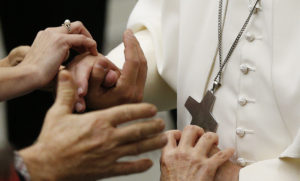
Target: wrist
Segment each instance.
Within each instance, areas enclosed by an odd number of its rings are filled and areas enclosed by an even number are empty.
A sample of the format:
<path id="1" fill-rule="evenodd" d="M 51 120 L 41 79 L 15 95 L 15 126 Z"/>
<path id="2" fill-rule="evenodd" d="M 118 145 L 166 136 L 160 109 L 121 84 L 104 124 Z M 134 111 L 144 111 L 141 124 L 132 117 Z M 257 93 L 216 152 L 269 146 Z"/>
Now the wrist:
<path id="1" fill-rule="evenodd" d="M 50 158 L 46 156 L 48 154 L 44 154 L 48 151 L 47 150 L 43 148 L 43 146 L 36 144 L 31 146 L 20 151 L 19 150 L 19 154 L 22 158 L 26 166 L 31 179 L 31 181 L 42 180 L 57 180 L 55 176 L 55 174 L 51 168 L 54 168 L 55 166 L 51 164 Z"/>
<path id="2" fill-rule="evenodd" d="M 13 67 L 17 73 L 18 71 L 20 75 L 20 80 L 25 84 L 26 84 L 28 90 L 31 91 L 32 91 L 41 87 L 40 74 L 40 73 L 37 67 L 35 66 L 27 65 L 23 65 L 25 66 L 19 66 Z"/>

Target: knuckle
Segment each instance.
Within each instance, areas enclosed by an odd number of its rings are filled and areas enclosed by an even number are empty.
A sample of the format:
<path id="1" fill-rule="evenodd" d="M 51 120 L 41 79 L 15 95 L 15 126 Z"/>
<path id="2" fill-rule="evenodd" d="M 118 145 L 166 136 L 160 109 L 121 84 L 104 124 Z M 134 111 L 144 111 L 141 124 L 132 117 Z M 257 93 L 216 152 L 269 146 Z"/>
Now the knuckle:
<path id="1" fill-rule="evenodd" d="M 85 25 L 80 21 L 75 21 L 74 23 L 79 26 L 81 27 Z"/>
<path id="2" fill-rule="evenodd" d="M 217 153 L 216 154 L 216 158 L 219 159 L 225 159 L 227 155 L 222 151 L 221 151 Z"/>
<path id="3" fill-rule="evenodd" d="M 134 102 L 134 96 L 132 92 L 133 91 L 129 91 L 125 93 L 120 97 L 122 98 L 120 98 L 122 103 L 127 103 Z"/>
<path id="4" fill-rule="evenodd" d="M 81 34 L 79 35 L 78 35 L 80 39 L 87 40 L 89 39 L 85 36 Z"/>
<path id="5" fill-rule="evenodd" d="M 51 32 L 51 28 L 46 28 L 45 31 L 47 32 Z"/>
<path id="6" fill-rule="evenodd" d="M 185 131 L 194 131 L 198 129 L 198 127 L 194 125 L 189 125 L 185 127 L 184 130 Z"/>
<path id="7" fill-rule="evenodd" d="M 132 118 L 132 113 L 126 105 L 122 111 L 122 114 L 125 120 L 131 120 Z"/>
<path id="8" fill-rule="evenodd" d="M 42 36 L 45 32 L 46 31 L 40 30 L 37 35 L 37 37 Z"/>
<path id="9" fill-rule="evenodd" d="M 140 128 L 136 129 L 133 133 L 133 134 L 135 138 L 139 139 L 143 138 L 143 134 L 141 129 Z"/>
<path id="10" fill-rule="evenodd" d="M 157 119 L 155 120 L 156 128 L 157 130 L 155 131 L 159 131 L 158 132 L 163 130 L 165 128 L 165 124 L 163 120 L 161 119 Z"/>
<path id="11" fill-rule="evenodd" d="M 143 101 L 143 93 L 138 93 L 140 94 L 137 94 L 135 98 L 135 102 L 137 102 L 138 103 Z"/>
<path id="12" fill-rule="evenodd" d="M 145 58 L 141 58 L 141 62 L 140 60 L 141 66 L 147 67 L 147 62 Z"/>
<path id="13" fill-rule="evenodd" d="M 170 131 L 166 131 L 165 134 L 168 138 L 174 138 L 175 137 L 176 139 L 176 135 L 181 134 L 181 131 L 177 130 L 172 130 Z"/>
<path id="14" fill-rule="evenodd" d="M 218 139 L 218 135 L 216 133 L 210 132 L 208 132 L 204 134 L 203 137 L 203 138 L 207 140 L 211 140 Z"/>
<path id="15" fill-rule="evenodd" d="M 132 66 L 137 67 L 139 67 L 141 62 L 140 61 L 138 58 L 132 58 L 131 60 Z"/>

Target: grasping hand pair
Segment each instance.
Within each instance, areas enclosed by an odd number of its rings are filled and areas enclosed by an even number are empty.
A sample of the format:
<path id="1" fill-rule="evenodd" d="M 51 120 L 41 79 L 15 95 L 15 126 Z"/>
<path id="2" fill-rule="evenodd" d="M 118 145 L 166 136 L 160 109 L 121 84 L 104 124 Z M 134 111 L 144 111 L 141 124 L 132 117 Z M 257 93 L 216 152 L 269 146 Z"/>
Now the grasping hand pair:
<path id="1" fill-rule="evenodd" d="M 87 103 L 87 107 L 91 109 L 102 109 L 121 104 L 141 102 L 143 99 L 143 95 L 147 72 L 147 64 L 146 59 L 137 39 L 136 39 L 131 30 L 126 30 L 123 36 L 123 40 L 125 47 L 125 61 L 122 71 L 105 57 L 103 55 L 93 56 L 86 54 L 77 56 L 70 64 L 68 68 L 71 72 L 79 87 L 78 92 L 79 98 L 75 107 L 78 112 L 84 111 Z"/>
<path id="2" fill-rule="evenodd" d="M 35 144 L 19 152 L 24 160 L 30 174 L 32 180 L 95 180 L 108 177 L 142 172 L 148 169 L 152 166 L 152 161 L 148 159 L 142 159 L 135 161 L 119 161 L 123 156 L 136 155 L 162 147 L 166 144 L 167 140 L 165 135 L 160 133 L 164 130 L 164 122 L 160 119 L 154 119 L 121 127 L 119 125 L 130 122 L 136 119 L 145 118 L 150 118 L 156 114 L 156 110 L 155 106 L 148 104 L 135 104 L 118 106 L 108 109 L 81 114 L 72 114 L 76 98 L 77 87 L 73 81 L 71 75 L 68 71 L 64 70 L 59 73 L 57 95 L 55 103 L 47 113 L 42 130 L 37 141 Z"/>

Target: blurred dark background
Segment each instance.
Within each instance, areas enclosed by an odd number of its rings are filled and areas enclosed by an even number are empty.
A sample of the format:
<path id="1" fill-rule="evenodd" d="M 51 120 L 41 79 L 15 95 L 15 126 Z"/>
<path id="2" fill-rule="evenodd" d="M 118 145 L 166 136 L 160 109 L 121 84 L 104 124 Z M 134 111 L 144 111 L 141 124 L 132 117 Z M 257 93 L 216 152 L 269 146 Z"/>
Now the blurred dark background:
<path id="1" fill-rule="evenodd" d="M 107 0 L 90 0 L 80 1 L 62 0 L 40 1 L 1 0 L 0 9 L 0 15 L 5 47 L 8 52 L 15 47 L 22 45 L 31 45 L 38 31 L 48 27 L 61 26 L 65 19 L 69 19 L 72 21 L 81 20 L 97 42 L 99 52 L 102 52 L 105 19 Z M 23 148 L 32 144 L 39 134 L 46 112 L 53 103 L 53 97 L 51 94 L 40 91 L 36 91 L 30 94 L 7 102 L 7 114 L 9 134 L 9 140 L 16 149 Z"/>

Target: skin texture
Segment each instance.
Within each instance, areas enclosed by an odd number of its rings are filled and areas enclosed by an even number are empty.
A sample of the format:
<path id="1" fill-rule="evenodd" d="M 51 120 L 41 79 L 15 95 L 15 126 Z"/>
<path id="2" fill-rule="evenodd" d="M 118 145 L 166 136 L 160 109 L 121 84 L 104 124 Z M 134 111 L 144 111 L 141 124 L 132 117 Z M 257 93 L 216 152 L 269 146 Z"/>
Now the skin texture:
<path id="1" fill-rule="evenodd" d="M 88 55 L 77 57 L 75 59 L 68 68 L 72 73 L 79 86 L 78 90 L 80 98 L 76 105 L 76 110 L 80 112 L 84 111 L 87 106 L 90 109 L 101 109 L 126 103 L 135 103 L 143 101 L 143 95 L 147 73 L 147 62 L 143 52 L 136 38 L 131 30 L 124 31 L 123 40 L 125 47 L 125 62 L 121 71 L 110 61 L 107 58 L 100 54 L 96 57 L 92 57 Z"/>
<path id="2" fill-rule="evenodd" d="M 36 89 L 46 87 L 56 76 L 62 63 L 69 56 L 69 49 L 74 49 L 81 53 L 85 52 L 89 52 L 93 55 L 97 55 L 96 43 L 92 38 L 90 34 L 81 22 L 75 22 L 71 24 L 71 32 L 68 32 L 65 27 L 48 28 L 45 30 L 38 33 L 33 43 L 29 49 L 18 51 L 13 50 L 0 67 L 0 82 L 1 86 L 0 91 L 0 100 L 2 101 L 26 94 Z M 7 66 L 9 65 L 18 65 L 16 66 Z"/>
<path id="3" fill-rule="evenodd" d="M 211 181 L 215 180 L 217 171 L 234 153 L 234 149 L 229 149 L 221 151 L 217 150 L 214 154 L 210 154 L 212 148 L 218 144 L 218 138 L 217 134 L 209 132 L 205 133 L 202 128 L 195 126 L 187 126 L 182 133 L 176 130 L 167 132 L 168 144 L 164 147 L 162 151 L 161 164 L 161 181 L 187 181 L 185 180 L 194 181 Z"/>
<path id="4" fill-rule="evenodd" d="M 80 115 L 72 113 L 76 98 L 77 88 L 72 79 L 71 74 L 64 70 L 59 73 L 59 78 L 56 101 L 52 107 L 47 113 L 41 133 L 36 143 L 30 147 L 19 152 L 23 158 L 33 181 L 38 180 L 94 180 L 107 177 L 142 172 L 146 170 L 152 166 L 152 162 L 148 159 L 143 159 L 131 162 L 124 162 L 118 161 L 119 158 L 129 155 L 135 155 L 155 149 L 162 148 L 167 142 L 167 137 L 161 133 L 164 128 L 164 124 L 162 120 L 158 119 L 137 123 L 123 127 L 117 127 L 121 124 L 140 118 L 148 118 L 156 115 L 156 109 L 153 105 L 147 104 L 136 104 L 120 106 L 100 111 L 92 112 Z"/>
<path id="5" fill-rule="evenodd" d="M 78 91 L 78 95 L 79 95 L 75 108 L 77 112 L 81 112 L 85 111 L 86 107 L 86 103 L 84 98 L 88 93 L 88 85 L 89 79 L 92 75 L 92 73 L 94 66 L 98 67 L 97 63 L 100 62 L 102 68 L 102 65 L 106 67 L 106 68 L 101 70 L 104 76 L 103 76 L 101 80 L 98 79 L 97 85 L 103 89 L 108 90 L 113 87 L 114 87 L 121 73 L 119 69 L 106 58 L 101 54 L 98 54 L 98 56 L 93 56 L 88 53 L 84 53 L 86 54 L 79 55 L 75 57 L 67 67 L 67 69 L 71 72 L 73 77 L 75 77 L 75 81 L 78 86 L 79 86 Z M 118 104 L 111 104 L 111 106 L 116 105 Z M 81 88 L 85 86 L 85 89 Z M 107 97 L 104 98 L 107 99 Z"/>

